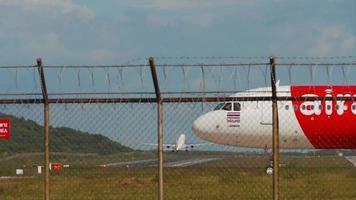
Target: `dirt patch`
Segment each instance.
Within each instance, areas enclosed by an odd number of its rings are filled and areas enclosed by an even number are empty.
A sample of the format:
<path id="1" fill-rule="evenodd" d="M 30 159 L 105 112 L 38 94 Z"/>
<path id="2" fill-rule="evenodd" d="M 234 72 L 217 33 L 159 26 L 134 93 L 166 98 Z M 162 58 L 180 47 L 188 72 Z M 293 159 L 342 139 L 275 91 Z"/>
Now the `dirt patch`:
<path id="1" fill-rule="evenodd" d="M 119 183 L 119 187 L 127 188 L 128 187 L 141 187 L 145 185 L 146 184 L 145 181 L 142 180 L 136 177 L 126 177 L 128 178 L 123 178 Z"/>

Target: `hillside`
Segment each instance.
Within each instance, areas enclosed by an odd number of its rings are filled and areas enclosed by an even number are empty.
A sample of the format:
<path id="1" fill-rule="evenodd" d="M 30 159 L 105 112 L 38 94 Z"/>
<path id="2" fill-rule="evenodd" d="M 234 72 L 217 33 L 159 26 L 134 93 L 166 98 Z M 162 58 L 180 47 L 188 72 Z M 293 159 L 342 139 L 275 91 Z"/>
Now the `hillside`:
<path id="1" fill-rule="evenodd" d="M 50 152 L 57 152 L 80 153 L 88 153 L 107 154 L 132 151 L 132 149 L 115 142 L 104 136 L 97 134 L 92 134 L 64 127 L 57 128 L 50 128 Z M 43 152 L 43 127 L 31 120 L 27 120 L 23 118 L 18 118 L 14 116 L 7 115 L 0 113 L 0 118 L 9 118 L 11 121 L 11 140 L 0 139 L 0 155 L 18 153 L 39 152 Z"/>

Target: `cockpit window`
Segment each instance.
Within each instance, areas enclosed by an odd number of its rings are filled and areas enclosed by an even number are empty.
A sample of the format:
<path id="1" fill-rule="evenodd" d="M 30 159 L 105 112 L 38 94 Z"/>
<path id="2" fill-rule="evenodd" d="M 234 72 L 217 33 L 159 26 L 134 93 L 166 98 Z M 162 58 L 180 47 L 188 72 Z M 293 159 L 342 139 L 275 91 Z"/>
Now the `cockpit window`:
<path id="1" fill-rule="evenodd" d="M 234 105 L 234 109 L 233 110 L 236 111 L 241 111 L 241 104 L 239 103 L 221 103 L 217 105 L 214 109 L 215 110 L 221 110 L 232 111 L 232 105 L 233 107 Z"/>
<path id="2" fill-rule="evenodd" d="M 220 103 L 213 109 L 215 110 L 219 110 L 226 104 L 224 103 Z"/>
<path id="3" fill-rule="evenodd" d="M 231 111 L 232 109 L 232 103 L 227 103 L 223 106 L 222 110 L 224 110 Z"/>
<path id="4" fill-rule="evenodd" d="M 241 111 L 241 104 L 239 103 L 234 103 L 234 111 Z"/>

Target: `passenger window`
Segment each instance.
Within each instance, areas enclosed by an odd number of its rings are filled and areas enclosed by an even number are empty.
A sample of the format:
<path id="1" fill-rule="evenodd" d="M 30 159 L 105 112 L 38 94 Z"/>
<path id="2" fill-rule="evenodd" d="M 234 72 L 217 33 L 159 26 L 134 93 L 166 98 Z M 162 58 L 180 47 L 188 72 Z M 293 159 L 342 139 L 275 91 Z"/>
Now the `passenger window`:
<path id="1" fill-rule="evenodd" d="M 222 109 L 223 110 L 231 111 L 232 109 L 232 104 L 230 103 L 226 103 Z"/>
<path id="2" fill-rule="evenodd" d="M 322 110 L 322 105 L 317 106 L 319 107 L 319 110 Z"/>
<path id="3" fill-rule="evenodd" d="M 310 110 L 314 110 L 314 105 L 311 105 L 310 108 Z"/>
<path id="4" fill-rule="evenodd" d="M 301 109 L 304 110 L 306 109 L 306 106 L 304 105 L 302 105 Z"/>
<path id="5" fill-rule="evenodd" d="M 335 106 L 336 110 L 339 110 L 340 106 L 338 105 Z"/>
<path id="6" fill-rule="evenodd" d="M 241 111 L 241 107 L 240 103 L 234 103 L 234 111 Z"/>
<path id="7" fill-rule="evenodd" d="M 352 110 L 356 110 L 356 105 L 352 105 Z"/>
<path id="8" fill-rule="evenodd" d="M 289 105 L 285 105 L 285 110 L 289 110 Z"/>
<path id="9" fill-rule="evenodd" d="M 331 110 L 331 106 L 329 105 L 327 105 L 327 110 Z"/>

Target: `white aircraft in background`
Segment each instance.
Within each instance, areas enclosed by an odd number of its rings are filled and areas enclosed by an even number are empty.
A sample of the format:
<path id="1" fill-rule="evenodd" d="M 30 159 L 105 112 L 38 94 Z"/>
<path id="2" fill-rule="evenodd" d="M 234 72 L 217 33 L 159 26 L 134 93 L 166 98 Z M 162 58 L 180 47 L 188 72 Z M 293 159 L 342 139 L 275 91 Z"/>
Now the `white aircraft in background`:
<path id="1" fill-rule="evenodd" d="M 280 143 L 280 148 L 289 149 L 356 149 L 356 101 L 336 100 L 326 100 L 318 100 L 278 101 Z M 272 101 L 245 101 L 243 102 L 226 102 L 218 104 L 214 110 L 202 115 L 194 121 L 192 129 L 195 134 L 202 139 L 218 144 L 252 148 L 265 148 L 267 149 L 272 147 Z M 354 97 L 356 100 L 356 86 L 277 86 L 277 96 L 288 97 Z M 234 94 L 232 97 L 271 97 L 271 87 L 259 88 Z"/>
<path id="2" fill-rule="evenodd" d="M 210 143 L 205 143 L 197 144 L 199 143 L 193 144 L 194 143 L 190 144 L 185 143 L 186 139 L 186 138 L 185 134 L 181 134 L 178 138 L 175 143 L 167 144 L 163 144 L 164 147 L 172 150 L 172 152 L 184 151 L 188 151 L 199 146 L 207 145 Z M 149 145 L 153 145 L 157 146 L 159 144 L 145 143 Z"/>

